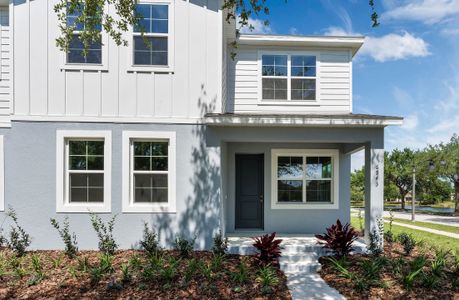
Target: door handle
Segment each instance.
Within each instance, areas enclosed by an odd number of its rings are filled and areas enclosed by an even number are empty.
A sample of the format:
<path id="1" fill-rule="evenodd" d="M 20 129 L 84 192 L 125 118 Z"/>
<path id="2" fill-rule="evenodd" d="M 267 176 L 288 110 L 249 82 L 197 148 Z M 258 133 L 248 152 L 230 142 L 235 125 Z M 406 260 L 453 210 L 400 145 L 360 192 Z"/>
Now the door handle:
<path id="1" fill-rule="evenodd" d="M 260 203 L 263 203 L 263 195 L 260 195 L 259 197 Z"/>

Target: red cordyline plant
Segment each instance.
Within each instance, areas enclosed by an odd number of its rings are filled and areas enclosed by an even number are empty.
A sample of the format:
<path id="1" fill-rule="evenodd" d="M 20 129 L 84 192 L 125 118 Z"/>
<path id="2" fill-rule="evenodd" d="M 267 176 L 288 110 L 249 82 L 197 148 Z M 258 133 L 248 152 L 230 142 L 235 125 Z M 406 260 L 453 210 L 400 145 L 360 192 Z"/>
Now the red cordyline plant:
<path id="1" fill-rule="evenodd" d="M 276 232 L 272 232 L 274 233 L 264 235 L 262 236 L 253 238 L 254 242 L 253 245 L 258 251 L 257 257 L 264 263 L 278 263 L 278 259 L 281 255 L 281 250 L 280 245 L 283 239 L 275 239 L 276 235 Z"/>
<path id="2" fill-rule="evenodd" d="M 340 257 L 348 255 L 352 249 L 352 245 L 354 241 L 358 238 L 358 234 L 350 224 L 348 223 L 343 226 L 339 219 L 338 219 L 335 224 L 330 227 L 326 229 L 326 233 L 322 235 L 314 235 L 319 241 L 320 243 L 324 244 L 324 247 L 333 250 L 336 255 Z"/>

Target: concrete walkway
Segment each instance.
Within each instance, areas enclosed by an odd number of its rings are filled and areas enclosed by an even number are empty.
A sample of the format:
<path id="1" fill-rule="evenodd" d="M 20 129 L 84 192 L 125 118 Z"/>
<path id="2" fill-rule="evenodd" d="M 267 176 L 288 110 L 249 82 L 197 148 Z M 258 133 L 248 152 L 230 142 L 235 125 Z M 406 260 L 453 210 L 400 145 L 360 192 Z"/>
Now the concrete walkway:
<path id="1" fill-rule="evenodd" d="M 318 259 L 322 256 L 331 254 L 327 250 L 317 243 L 317 239 L 312 236 L 288 236 L 278 236 L 283 240 L 282 245 L 282 256 L 279 261 L 281 270 L 283 270 L 287 278 L 287 284 L 293 300 L 340 299 L 345 299 L 338 291 L 328 285 L 321 277 L 318 273 L 321 267 Z M 230 253 L 246 255 L 256 253 L 252 245 L 253 241 L 248 237 L 229 237 L 229 249 Z M 365 245 L 360 241 L 355 243 L 357 251 L 363 251 Z"/>

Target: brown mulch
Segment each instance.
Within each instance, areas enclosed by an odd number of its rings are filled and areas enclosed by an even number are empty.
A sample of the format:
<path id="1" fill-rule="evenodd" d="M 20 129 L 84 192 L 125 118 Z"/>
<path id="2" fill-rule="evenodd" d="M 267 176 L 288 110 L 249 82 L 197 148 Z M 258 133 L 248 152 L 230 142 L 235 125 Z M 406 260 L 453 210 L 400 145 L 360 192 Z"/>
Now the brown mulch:
<path id="1" fill-rule="evenodd" d="M 444 270 L 439 280 L 438 285 L 434 287 L 428 287 L 423 284 L 423 276 L 417 276 L 412 289 L 408 291 L 403 282 L 402 274 L 398 274 L 393 270 L 390 262 L 395 260 L 401 258 L 406 262 L 404 272 L 408 271 L 410 262 L 416 257 L 420 255 L 426 255 L 427 259 L 427 263 L 423 269 L 424 276 L 433 276 L 430 272 L 431 261 L 435 258 L 435 252 L 427 250 L 420 251 L 416 249 L 408 256 L 403 255 L 403 248 L 400 244 L 395 243 L 390 247 L 386 242 L 384 256 L 390 261 L 379 273 L 380 280 L 363 290 L 359 290 L 356 286 L 358 280 L 354 279 L 343 278 L 333 267 L 327 257 L 321 257 L 319 261 L 323 265 L 320 273 L 321 277 L 331 286 L 337 290 L 348 299 L 446 299 L 450 299 L 459 300 L 459 288 L 452 285 L 455 280 L 459 280 L 459 276 L 455 271 L 453 264 L 453 257 L 449 256 L 447 265 Z M 357 277 L 363 278 L 365 276 L 361 267 L 364 262 L 375 258 L 369 255 L 363 254 L 355 254 L 347 257 L 348 269 Z"/>
<path id="2" fill-rule="evenodd" d="M 212 277 L 209 281 L 201 271 L 197 270 L 187 283 L 183 277 L 191 259 L 195 259 L 210 265 L 213 254 L 206 251 L 194 251 L 191 258 L 181 259 L 176 251 L 162 251 L 165 267 L 170 256 L 180 260 L 178 266 L 178 271 L 172 282 L 164 282 L 158 276 L 154 276 L 148 281 L 142 275 L 142 269 L 150 263 L 143 252 L 134 250 L 118 251 L 113 257 L 113 271 L 104 275 L 101 281 L 96 284 L 91 284 L 89 271 L 82 270 L 79 262 L 86 258 L 91 266 L 98 266 L 100 253 L 95 251 L 81 251 L 76 258 L 70 259 L 65 256 L 62 251 L 38 251 L 30 252 L 18 261 L 24 272 L 22 279 L 15 270 L 12 253 L 6 250 L 1 250 L 0 257 L 0 299 L 142 299 L 292 299 L 286 284 L 286 278 L 283 272 L 276 267 L 279 283 L 267 293 L 256 279 L 260 267 L 259 262 L 254 256 L 227 255 L 222 263 L 221 270 L 213 272 Z M 141 262 L 140 270 L 131 270 L 132 280 L 125 283 L 121 283 L 121 266 L 128 263 L 133 256 L 139 257 Z M 229 272 L 234 272 L 242 259 L 248 267 L 250 277 L 247 283 L 239 285 L 232 280 Z M 32 263 L 32 255 L 39 256 L 45 278 L 34 282 L 35 273 Z"/>

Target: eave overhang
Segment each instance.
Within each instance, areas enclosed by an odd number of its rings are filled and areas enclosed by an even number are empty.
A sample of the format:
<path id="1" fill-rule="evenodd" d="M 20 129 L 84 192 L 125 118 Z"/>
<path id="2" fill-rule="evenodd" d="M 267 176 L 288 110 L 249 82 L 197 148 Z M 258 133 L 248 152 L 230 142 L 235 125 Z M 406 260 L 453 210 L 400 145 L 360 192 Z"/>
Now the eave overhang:
<path id="1" fill-rule="evenodd" d="M 361 114 L 322 115 L 292 115 L 270 114 L 234 114 L 228 113 L 224 114 L 212 113 L 205 116 L 205 123 L 210 126 L 236 126 L 241 127 L 245 126 L 250 127 L 266 126 L 289 127 L 375 127 L 398 126 L 403 124 L 403 117 L 384 116 Z"/>

